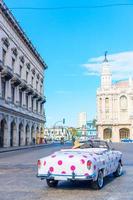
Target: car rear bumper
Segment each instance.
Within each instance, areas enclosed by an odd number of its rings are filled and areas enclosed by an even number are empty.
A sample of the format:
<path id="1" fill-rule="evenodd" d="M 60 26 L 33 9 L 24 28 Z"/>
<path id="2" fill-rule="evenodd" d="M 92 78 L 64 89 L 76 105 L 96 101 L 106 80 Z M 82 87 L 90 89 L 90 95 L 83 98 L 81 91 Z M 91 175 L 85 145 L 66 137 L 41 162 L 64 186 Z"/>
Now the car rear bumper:
<path id="1" fill-rule="evenodd" d="M 41 180 L 46 179 L 50 179 L 62 181 L 71 180 L 94 180 L 96 176 L 96 174 L 90 175 L 77 175 L 73 172 L 72 174 L 68 175 L 53 174 L 37 174 L 37 177 L 41 179 Z"/>

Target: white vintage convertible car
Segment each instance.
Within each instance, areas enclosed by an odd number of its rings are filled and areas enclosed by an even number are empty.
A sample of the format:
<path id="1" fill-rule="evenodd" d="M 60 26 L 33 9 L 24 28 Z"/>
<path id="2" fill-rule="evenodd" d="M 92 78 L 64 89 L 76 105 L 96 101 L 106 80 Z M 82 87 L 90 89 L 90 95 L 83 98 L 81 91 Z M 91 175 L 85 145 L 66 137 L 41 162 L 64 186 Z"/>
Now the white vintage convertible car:
<path id="1" fill-rule="evenodd" d="M 38 172 L 37 177 L 41 178 L 42 179 L 46 179 L 47 185 L 50 187 L 56 187 L 59 181 L 78 180 L 82 180 L 91 181 L 91 184 L 94 189 L 100 189 L 103 187 L 104 181 L 104 177 L 108 175 L 113 173 L 115 177 L 116 176 L 120 176 L 122 173 L 122 153 L 119 151 L 114 150 L 110 148 L 108 143 L 104 141 L 96 140 L 88 140 L 80 145 L 80 147 L 75 149 L 63 149 L 54 153 L 55 154 L 49 155 L 51 156 L 44 157 L 38 160 Z"/>

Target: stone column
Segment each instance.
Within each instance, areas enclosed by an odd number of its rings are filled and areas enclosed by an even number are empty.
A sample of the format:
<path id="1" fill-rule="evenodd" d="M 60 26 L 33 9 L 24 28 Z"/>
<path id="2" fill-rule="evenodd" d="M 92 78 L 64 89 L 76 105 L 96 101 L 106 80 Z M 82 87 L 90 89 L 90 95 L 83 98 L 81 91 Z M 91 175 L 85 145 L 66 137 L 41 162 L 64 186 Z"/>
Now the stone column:
<path id="1" fill-rule="evenodd" d="M 112 129 L 112 142 L 120 142 L 119 133 L 119 127 L 117 126 L 113 126 Z"/>
<path id="2" fill-rule="evenodd" d="M 16 130 L 14 131 L 13 142 L 13 146 L 18 146 L 18 141 L 19 137 L 18 139 L 19 131 L 19 122 L 17 118 L 16 123 Z"/>
<path id="3" fill-rule="evenodd" d="M 7 126 L 7 127 L 4 133 L 4 147 L 10 147 L 10 136 L 11 126 L 10 128 L 11 120 L 9 115 L 6 120 Z"/>
<path id="4" fill-rule="evenodd" d="M 133 141 L 133 122 L 130 130 L 130 139 L 132 139 Z"/>
<path id="5" fill-rule="evenodd" d="M 36 99 L 34 99 L 33 102 L 33 112 L 36 112 Z"/>
<path id="6" fill-rule="evenodd" d="M 19 105 L 19 86 L 15 87 L 15 104 L 18 105 Z"/>
<path id="7" fill-rule="evenodd" d="M 26 107 L 26 92 L 24 91 L 22 95 L 22 104 L 25 109 Z"/>
<path id="8" fill-rule="evenodd" d="M 32 110 L 31 105 L 31 95 L 29 95 L 28 98 L 28 109 L 31 111 Z"/>
<path id="9" fill-rule="evenodd" d="M 26 66 L 24 62 L 22 70 L 22 77 L 20 77 L 24 80 L 26 80 Z"/>
<path id="10" fill-rule="evenodd" d="M 31 124 L 30 124 L 28 136 L 28 144 L 29 146 L 32 142 L 31 137 Z"/>
<path id="11" fill-rule="evenodd" d="M 98 127 L 98 139 L 99 137 L 102 141 L 103 137 L 103 128 L 100 124 Z"/>
<path id="12" fill-rule="evenodd" d="M 25 145 L 26 131 L 26 121 L 24 119 L 23 127 L 23 131 L 21 137 L 21 146 L 24 146 Z"/>
<path id="13" fill-rule="evenodd" d="M 105 121 L 105 96 L 102 96 L 102 122 Z"/>
<path id="14" fill-rule="evenodd" d="M 41 105 L 39 100 L 38 102 L 38 111 L 39 115 L 41 111 L 40 105 Z"/>
<path id="15" fill-rule="evenodd" d="M 7 50 L 7 54 L 5 62 L 5 65 L 9 66 L 12 70 L 12 65 L 11 67 L 12 63 L 12 55 L 11 57 L 12 54 L 11 49 L 11 45 L 9 45 Z"/>
<path id="16" fill-rule="evenodd" d="M 14 72 L 15 73 L 19 75 L 20 75 L 20 65 L 19 52 L 18 54 L 15 61 Z M 18 51 L 17 50 L 17 52 L 18 52 Z"/>

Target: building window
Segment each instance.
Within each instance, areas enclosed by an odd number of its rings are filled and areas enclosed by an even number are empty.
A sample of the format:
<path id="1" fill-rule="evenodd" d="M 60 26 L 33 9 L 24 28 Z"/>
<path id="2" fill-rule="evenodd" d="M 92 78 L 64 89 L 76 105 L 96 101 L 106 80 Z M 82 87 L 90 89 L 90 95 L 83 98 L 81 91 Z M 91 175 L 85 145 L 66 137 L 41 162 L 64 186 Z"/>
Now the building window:
<path id="1" fill-rule="evenodd" d="M 40 114 L 42 114 L 43 104 L 41 102 L 40 107 Z"/>
<path id="2" fill-rule="evenodd" d="M 36 81 L 36 90 L 38 90 L 38 81 Z"/>
<path id="3" fill-rule="evenodd" d="M 11 98 L 13 104 L 15 101 L 15 88 L 12 84 L 11 89 Z"/>
<path id="4" fill-rule="evenodd" d="M 40 85 L 40 92 L 42 95 L 42 85 Z"/>
<path id="5" fill-rule="evenodd" d="M 31 83 L 32 87 L 34 82 L 34 77 L 32 76 Z"/>
<path id="6" fill-rule="evenodd" d="M 6 50 L 4 49 L 2 49 L 2 61 L 5 66 L 6 54 Z"/>
<path id="7" fill-rule="evenodd" d="M 26 94 L 26 107 L 28 110 L 28 94 Z"/>
<path id="8" fill-rule="evenodd" d="M 109 112 L 109 98 L 105 98 L 105 112 Z"/>
<path id="9" fill-rule="evenodd" d="M 32 112 L 33 112 L 34 101 L 33 97 L 31 100 L 31 104 Z"/>
<path id="10" fill-rule="evenodd" d="M 99 110 L 102 111 L 102 98 L 100 98 L 99 101 Z"/>
<path id="11" fill-rule="evenodd" d="M 123 95 L 123 96 L 120 97 L 120 109 L 125 110 L 127 109 L 127 97 Z"/>
<path id="12" fill-rule="evenodd" d="M 14 72 L 15 63 L 15 60 L 16 59 L 12 58 L 12 68 Z"/>
<path id="13" fill-rule="evenodd" d="M 20 74 L 19 72 L 20 76 L 21 78 L 22 76 L 22 68 L 23 68 L 21 64 L 20 67 Z"/>
<path id="14" fill-rule="evenodd" d="M 22 92 L 23 91 L 19 90 L 19 101 L 21 107 L 22 105 Z"/>
<path id="15" fill-rule="evenodd" d="M 26 80 L 28 83 L 28 75 L 29 75 L 28 71 L 26 71 Z"/>
<path id="16" fill-rule="evenodd" d="M 38 101 L 36 101 L 36 111 L 38 114 Z"/>
<path id="17" fill-rule="evenodd" d="M 2 98 L 5 99 L 5 95 L 6 87 L 6 82 L 3 78 L 1 81 L 2 86 L 1 84 L 2 88 Z"/>

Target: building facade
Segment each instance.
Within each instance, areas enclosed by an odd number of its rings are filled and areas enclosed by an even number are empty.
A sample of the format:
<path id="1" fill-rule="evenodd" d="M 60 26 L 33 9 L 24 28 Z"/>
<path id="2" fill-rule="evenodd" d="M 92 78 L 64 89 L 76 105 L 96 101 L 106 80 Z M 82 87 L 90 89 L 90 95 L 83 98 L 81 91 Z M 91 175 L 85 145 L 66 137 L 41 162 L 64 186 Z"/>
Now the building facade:
<path id="1" fill-rule="evenodd" d="M 77 133 L 77 136 L 81 138 L 81 137 L 85 139 L 88 138 L 86 139 L 91 138 L 96 138 L 97 136 L 97 132 L 96 127 L 93 122 L 92 120 L 88 120 L 90 121 L 86 121 L 86 123 L 82 128 L 78 128 L 76 129 Z"/>
<path id="2" fill-rule="evenodd" d="M 48 141 L 49 139 L 52 140 L 61 140 L 62 136 L 64 139 L 65 140 L 69 140 L 71 139 L 71 135 L 68 129 L 68 128 L 61 126 L 55 126 L 57 127 L 49 128 L 45 128 L 44 131 L 44 139 L 45 137 Z"/>
<path id="3" fill-rule="evenodd" d="M 46 100 L 44 94 L 44 72 L 47 67 L 45 63 L 40 56 L 15 19 L 12 14 L 4 3 L 0 0 L 0 147 L 5 147 L 27 145 L 34 143 L 38 143 L 43 133 L 43 128 L 45 121 L 44 104 Z"/>
<path id="4" fill-rule="evenodd" d="M 96 138 L 97 136 L 97 132 L 96 127 L 94 123 L 95 122 L 91 120 L 86 122 L 87 136 L 91 138 Z"/>
<path id="5" fill-rule="evenodd" d="M 78 127 L 81 128 L 85 126 L 86 125 L 87 117 L 87 113 L 85 112 L 80 112 L 78 116 Z"/>
<path id="6" fill-rule="evenodd" d="M 123 139 L 127 138 L 128 139 L 133 139 L 133 83 L 132 79 L 119 81 L 115 83 L 112 83 L 112 76 L 110 68 L 109 63 L 106 58 L 105 59 L 102 65 L 101 78 L 101 86 L 97 91 L 97 124 L 98 134 L 99 138 L 113 141 L 114 142 L 119 142 Z"/>

